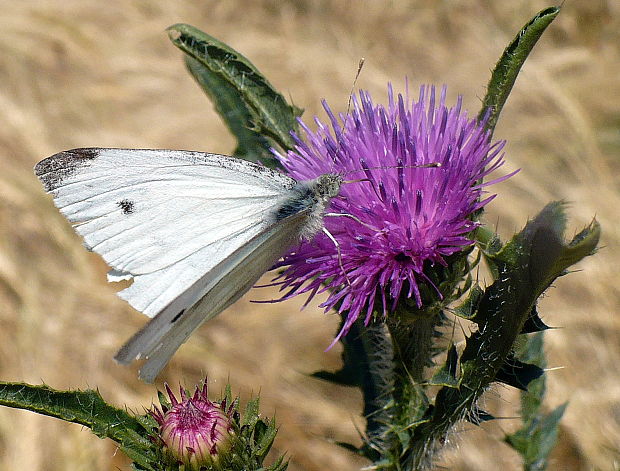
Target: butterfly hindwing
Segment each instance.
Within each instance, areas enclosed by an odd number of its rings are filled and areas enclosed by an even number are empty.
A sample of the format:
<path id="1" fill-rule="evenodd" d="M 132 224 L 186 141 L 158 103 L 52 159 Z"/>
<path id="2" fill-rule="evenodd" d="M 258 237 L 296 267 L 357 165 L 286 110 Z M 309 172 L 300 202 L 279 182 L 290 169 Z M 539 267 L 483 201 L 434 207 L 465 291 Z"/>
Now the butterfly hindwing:
<path id="1" fill-rule="evenodd" d="M 192 287 L 163 310 L 123 346 L 115 358 L 122 363 L 129 363 L 137 358 L 144 357 L 148 359 L 140 371 L 140 378 L 151 383 L 174 353 L 201 324 L 214 317 L 240 298 L 243 294 L 253 286 L 261 275 L 272 267 L 275 262 L 297 241 L 310 212 L 306 210 L 291 216 L 260 233 L 196 282 Z M 198 299 L 189 309 L 184 308 L 183 298 Z"/>

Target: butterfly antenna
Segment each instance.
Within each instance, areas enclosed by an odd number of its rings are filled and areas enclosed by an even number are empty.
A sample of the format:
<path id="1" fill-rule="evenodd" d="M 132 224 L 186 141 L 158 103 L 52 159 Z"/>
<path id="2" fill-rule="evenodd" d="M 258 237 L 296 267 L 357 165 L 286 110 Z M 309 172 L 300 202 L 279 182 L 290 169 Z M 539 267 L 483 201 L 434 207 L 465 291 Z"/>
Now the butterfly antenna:
<path id="1" fill-rule="evenodd" d="M 439 162 L 432 162 L 425 164 L 400 165 L 388 166 L 364 167 L 359 169 L 351 170 L 343 173 L 343 175 L 361 171 L 381 169 L 406 168 L 439 168 L 443 165 Z M 371 181 L 368 179 L 360 179 L 358 180 L 345 181 L 342 183 L 349 183 L 363 181 Z"/>
<path id="2" fill-rule="evenodd" d="M 357 81 L 360 75 L 365 62 L 365 58 L 361 57 L 359 62 L 356 74 L 350 91 L 348 99 L 346 115 L 345 116 L 349 115 L 352 103 L 352 98 Z M 344 135 L 345 129 L 346 117 L 342 123 L 340 135 L 338 137 L 338 150 L 340 150 L 341 142 Z"/>
<path id="3" fill-rule="evenodd" d="M 347 180 L 343 180 L 343 184 L 357 183 L 360 182 L 371 182 L 371 180 L 367 178 L 361 178 L 363 179 Z"/>
<path id="4" fill-rule="evenodd" d="M 358 68 L 353 82 L 349 95 L 347 107 L 347 115 L 349 114 L 352 102 L 352 98 L 357 81 L 360 75 L 365 62 L 365 58 L 363 56 L 358 63 Z"/>

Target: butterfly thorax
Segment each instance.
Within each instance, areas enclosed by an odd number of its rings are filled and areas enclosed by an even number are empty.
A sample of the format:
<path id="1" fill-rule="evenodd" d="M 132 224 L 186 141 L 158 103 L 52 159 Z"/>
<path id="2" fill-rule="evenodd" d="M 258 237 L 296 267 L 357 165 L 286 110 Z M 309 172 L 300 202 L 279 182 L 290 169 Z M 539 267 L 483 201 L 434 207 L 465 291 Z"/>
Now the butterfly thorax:
<path id="1" fill-rule="evenodd" d="M 305 239 L 311 239 L 316 233 L 320 232 L 323 226 L 322 218 L 325 210 L 332 199 L 339 194 L 340 187 L 343 181 L 342 177 L 337 174 L 324 174 L 315 179 L 306 181 L 298 182 L 278 207 L 275 213 L 275 220 L 278 221 L 299 213 L 303 211 L 307 213 L 306 221 L 302 229 L 300 236 Z"/>

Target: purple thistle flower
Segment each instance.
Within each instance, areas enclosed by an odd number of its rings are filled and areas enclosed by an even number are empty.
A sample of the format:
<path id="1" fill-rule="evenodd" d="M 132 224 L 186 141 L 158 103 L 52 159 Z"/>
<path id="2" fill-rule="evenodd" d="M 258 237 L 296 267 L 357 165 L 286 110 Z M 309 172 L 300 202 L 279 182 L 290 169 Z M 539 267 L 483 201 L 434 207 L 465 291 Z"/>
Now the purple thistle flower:
<path id="1" fill-rule="evenodd" d="M 164 384 L 170 400 L 170 407 L 162 405 L 162 411 L 155 406 L 149 413 L 160 425 L 159 437 L 167 452 L 177 461 L 182 463 L 190 469 L 198 469 L 202 466 L 207 466 L 217 461 L 219 454 L 229 449 L 233 431 L 231 415 L 232 407 L 227 411 L 225 401 L 221 404 L 211 402 L 207 396 L 207 385 L 206 380 L 201 390 L 197 385 L 193 396 L 189 397 L 183 388 L 180 388 L 181 401 L 177 400 L 169 386 Z"/>
<path id="2" fill-rule="evenodd" d="M 306 139 L 293 134 L 297 146 L 285 155 L 273 151 L 288 173 L 297 180 L 309 180 L 326 173 L 339 173 L 349 180 L 365 179 L 361 181 L 342 184 L 339 197 L 333 199 L 329 211 L 353 216 L 363 223 L 344 217 L 324 217 L 325 225 L 338 241 L 341 256 L 334 244 L 323 232 L 291 251 L 278 266 L 286 268 L 279 278 L 282 290 L 288 290 L 282 299 L 309 292 L 308 302 L 318 293 L 329 290 L 329 297 L 321 306 L 327 311 L 334 308 L 348 317 L 334 342 L 344 335 L 359 316 L 363 315 L 366 325 L 370 321 L 376 300 L 381 303 L 384 316 L 394 309 L 402 293 L 422 307 L 419 285 L 425 282 L 437 289 L 424 273 L 424 266 L 446 265 L 445 258 L 473 244 L 467 235 L 480 224 L 471 220 L 471 215 L 491 201 L 495 195 L 483 197 L 484 187 L 509 178 L 512 174 L 482 183 L 484 178 L 503 164 L 504 141 L 490 143 L 490 133 L 485 130 L 486 119 L 480 122 L 461 111 L 462 97 L 458 98 L 456 106 L 449 108 L 445 105 L 446 87 L 442 88 L 437 104 L 435 87 L 421 87 L 418 101 L 410 101 L 408 92 L 395 98 L 389 84 L 387 107 L 373 104 L 369 93 L 362 91 L 352 98 L 351 114 L 335 116 L 324 100 L 323 106 L 330 121 L 328 126 L 315 117 L 316 132 L 300 121 Z M 433 163 L 442 165 L 435 168 L 414 167 Z"/>

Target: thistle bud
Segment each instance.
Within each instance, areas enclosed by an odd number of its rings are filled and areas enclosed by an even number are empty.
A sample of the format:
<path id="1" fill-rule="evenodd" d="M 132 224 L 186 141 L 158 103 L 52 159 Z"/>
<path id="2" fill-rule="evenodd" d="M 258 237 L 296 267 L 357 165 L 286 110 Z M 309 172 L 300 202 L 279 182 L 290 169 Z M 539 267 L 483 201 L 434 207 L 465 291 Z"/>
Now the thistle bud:
<path id="1" fill-rule="evenodd" d="M 165 387 L 170 401 L 169 405 L 161 404 L 161 410 L 155 406 L 150 412 L 159 425 L 159 438 L 167 454 L 190 470 L 198 470 L 203 466 L 208 466 L 217 463 L 219 455 L 226 452 L 230 447 L 233 433 L 232 420 L 225 403 L 220 404 L 209 400 L 207 396 L 207 386 L 206 381 L 201 390 L 197 385 L 194 395 L 190 397 L 184 389 L 180 388 L 180 402 L 166 383 Z"/>

